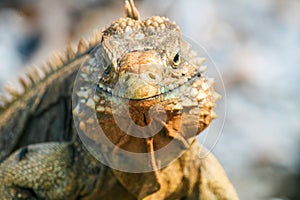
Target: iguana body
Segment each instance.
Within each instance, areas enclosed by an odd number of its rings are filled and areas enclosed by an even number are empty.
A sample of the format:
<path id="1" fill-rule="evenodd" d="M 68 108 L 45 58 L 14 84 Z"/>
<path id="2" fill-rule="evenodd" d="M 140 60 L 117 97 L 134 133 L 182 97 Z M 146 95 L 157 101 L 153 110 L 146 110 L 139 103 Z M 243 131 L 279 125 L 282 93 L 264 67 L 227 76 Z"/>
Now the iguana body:
<path id="1" fill-rule="evenodd" d="M 189 133 L 190 129 L 196 126 L 197 134 L 207 127 L 214 116 L 213 110 L 216 98 L 210 81 L 201 75 L 198 69 L 201 64 L 188 47 L 184 46 L 186 56 L 183 51 L 181 61 L 176 50 L 176 42 L 182 39 L 175 34 L 180 34 L 179 28 L 166 18 L 154 17 L 141 21 L 132 1 L 126 3 L 126 17 L 115 22 L 101 33 L 96 33 L 94 38 L 87 44 L 81 39 L 76 52 L 72 48 L 67 51 L 65 58 L 57 57 L 55 64 L 50 64 L 43 70 L 44 76 L 40 79 L 41 73 L 35 71 L 29 74 L 27 80 L 20 80 L 25 90 L 21 95 L 9 88 L 13 98 L 6 103 L 0 113 L 0 159 L 4 161 L 0 165 L 0 199 L 150 199 L 228 199 L 233 200 L 238 198 L 232 186 L 221 167 L 212 155 L 200 160 L 200 146 L 195 140 L 195 134 Z M 92 65 L 101 65 L 97 56 L 104 57 L 113 64 L 99 67 L 103 70 L 98 84 L 97 97 L 92 101 L 98 118 L 98 122 L 104 130 L 106 136 L 118 147 L 130 152 L 141 153 L 150 153 L 149 163 L 154 171 L 139 173 L 122 172 L 104 165 L 88 152 L 77 135 L 77 130 L 85 132 L 91 120 L 84 121 L 76 125 L 71 117 L 85 115 L 78 112 L 76 105 L 72 107 L 72 92 L 76 75 L 81 70 L 88 71 Z M 166 111 L 166 121 L 154 118 L 164 127 L 155 136 L 140 138 L 129 136 L 118 128 L 112 117 L 111 104 L 125 100 L 129 101 L 130 113 L 134 123 L 141 126 L 147 126 L 151 121 L 148 113 L 151 106 L 160 104 Z M 184 152 L 178 159 L 163 167 L 159 167 L 155 151 L 168 145 L 172 140 L 176 141 L 182 150 L 178 151 L 178 155 Z M 200 108 L 200 119 L 191 117 L 184 121 L 185 113 L 184 109 L 189 109 L 188 114 Z M 150 37 L 157 38 L 176 38 L 164 44 L 154 40 L 144 43 Z M 189 93 L 180 99 L 172 96 L 187 90 L 197 91 Z M 87 134 L 87 139 L 101 143 L 101 139 L 92 134 Z M 118 149 L 109 149 L 108 153 L 113 158 Z M 111 92 L 110 88 L 117 82 L 123 82 Z M 82 90 L 75 94 L 76 98 L 81 98 Z M 165 36 L 170 32 L 174 32 L 175 36 Z M 121 112 L 123 103 L 116 109 Z M 159 88 L 156 84 L 159 78 L 160 83 Z M 143 42 L 135 43 L 138 39 Z"/>

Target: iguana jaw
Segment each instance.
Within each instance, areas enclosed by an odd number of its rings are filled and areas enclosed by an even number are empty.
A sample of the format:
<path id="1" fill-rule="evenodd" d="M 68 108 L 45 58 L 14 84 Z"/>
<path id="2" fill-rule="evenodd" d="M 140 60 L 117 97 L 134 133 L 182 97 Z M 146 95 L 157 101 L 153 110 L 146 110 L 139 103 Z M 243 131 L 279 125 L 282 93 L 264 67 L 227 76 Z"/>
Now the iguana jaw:
<path id="1" fill-rule="evenodd" d="M 168 88 L 160 85 L 156 87 L 158 87 L 158 89 L 152 86 L 144 86 L 138 87 L 135 91 L 137 92 L 133 94 L 133 97 L 127 97 L 119 96 L 115 94 L 112 91 L 112 89 L 100 83 L 97 87 L 97 91 L 103 93 L 104 93 L 108 96 L 110 96 L 113 98 L 118 98 L 133 101 L 141 101 L 157 99 L 161 101 L 162 101 L 169 98 L 167 97 L 172 97 L 172 94 L 176 93 L 179 91 L 188 90 L 192 88 L 192 84 L 200 77 L 201 77 L 201 73 L 200 72 L 196 72 L 192 77 L 190 77 L 188 81 L 183 84 L 178 86 L 176 85 L 171 85 L 171 89 Z M 144 98 L 143 95 L 144 93 L 148 94 L 153 94 L 151 95 L 144 95 Z M 151 93 L 151 90 L 155 92 Z M 138 90 L 141 88 L 143 90 Z"/>
<path id="2" fill-rule="evenodd" d="M 174 69 L 174 66 L 172 65 L 173 59 L 175 53 L 171 53 L 171 55 L 159 50 L 149 50 L 145 51 L 136 51 L 128 53 L 126 56 L 118 61 L 119 66 L 113 68 L 119 70 L 116 72 L 110 72 L 110 75 L 104 74 L 112 79 L 103 79 L 98 82 L 98 90 L 107 94 L 115 98 L 120 98 L 135 101 L 147 100 L 156 98 L 165 99 L 161 97 L 167 97 L 178 90 L 183 87 L 187 90 L 191 88 L 192 83 L 200 77 L 201 75 L 195 66 L 192 66 L 184 61 Z"/>

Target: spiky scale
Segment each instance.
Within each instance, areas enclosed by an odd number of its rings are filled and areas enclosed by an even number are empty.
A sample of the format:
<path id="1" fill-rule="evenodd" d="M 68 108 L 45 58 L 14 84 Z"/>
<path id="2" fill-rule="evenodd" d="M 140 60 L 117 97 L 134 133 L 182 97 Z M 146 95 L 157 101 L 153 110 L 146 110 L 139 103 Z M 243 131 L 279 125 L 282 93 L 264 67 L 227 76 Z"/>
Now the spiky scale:
<path id="1" fill-rule="evenodd" d="M 72 44 L 68 46 L 66 52 L 66 56 L 69 61 L 75 58 L 76 52 L 75 48 L 73 44 Z"/>
<path id="2" fill-rule="evenodd" d="M 196 60 L 197 65 L 200 65 L 204 63 L 205 61 L 206 63 L 206 58 L 202 57 L 201 58 L 197 58 L 197 62 Z"/>
<path id="3" fill-rule="evenodd" d="M 6 102 L 5 104 L 5 99 L 3 95 L 0 95 L 0 111 L 1 111 L 5 110 L 5 106 Z"/>
<path id="4" fill-rule="evenodd" d="M 208 78 L 208 83 L 210 86 L 210 87 L 214 86 L 215 82 L 214 78 Z"/>
<path id="5" fill-rule="evenodd" d="M 207 66 L 205 65 L 199 67 L 199 71 L 202 73 L 206 71 L 207 70 Z"/>
<path id="6" fill-rule="evenodd" d="M 100 43 L 102 39 L 102 35 L 101 32 L 100 32 L 96 30 L 94 33 L 94 36 L 96 43 Z"/>
<path id="7" fill-rule="evenodd" d="M 56 52 L 53 54 L 55 64 L 57 67 L 58 68 L 62 67 L 64 63 L 62 56 L 58 55 L 60 54 Z"/>
<path id="8" fill-rule="evenodd" d="M 19 80 L 20 85 L 21 85 L 23 90 L 26 90 L 29 86 L 30 88 L 30 86 L 26 80 L 22 77 L 19 77 L 18 82 Z"/>
<path id="9" fill-rule="evenodd" d="M 27 76 L 28 80 L 29 80 L 31 85 L 34 85 L 35 84 L 35 80 L 31 73 L 29 72 L 25 72 L 25 73 Z"/>
<path id="10" fill-rule="evenodd" d="M 38 71 L 36 67 L 34 65 L 32 68 L 31 66 L 29 73 L 30 75 L 33 79 L 36 84 L 40 79 L 40 76 Z"/>
<path id="11" fill-rule="evenodd" d="M 126 0 L 125 3 L 125 16 L 136 20 L 140 20 L 140 15 L 137 9 L 134 4 L 133 0 Z"/>
<path id="12" fill-rule="evenodd" d="M 7 92 L 13 97 L 18 97 L 20 94 L 19 90 L 18 92 L 17 89 L 10 85 L 6 85 L 5 87 Z"/>
<path id="13" fill-rule="evenodd" d="M 57 65 L 56 64 L 51 61 L 53 60 L 48 60 L 47 63 L 48 67 L 52 70 L 50 71 L 54 71 L 57 70 Z"/>
<path id="14" fill-rule="evenodd" d="M 90 37 L 88 41 L 89 46 L 92 47 L 90 46 L 95 46 L 96 42 L 96 41 L 95 37 Z"/>
<path id="15" fill-rule="evenodd" d="M 212 119 L 216 119 L 218 116 L 213 110 L 211 113 L 211 117 Z"/>
<path id="16" fill-rule="evenodd" d="M 204 92 L 199 92 L 196 98 L 197 98 L 198 101 L 200 101 L 207 97 L 207 94 Z"/>
<path id="17" fill-rule="evenodd" d="M 222 97 L 222 95 L 216 92 L 214 92 L 213 96 L 215 100 L 216 101 L 221 99 Z"/>
<path id="18" fill-rule="evenodd" d="M 92 47 L 96 45 L 101 42 L 102 38 L 102 36 L 101 32 L 100 32 L 97 30 L 96 29 L 93 33 L 93 35 L 89 38 L 88 43 L 89 43 L 89 47 Z"/>
<path id="19" fill-rule="evenodd" d="M 43 64 L 40 68 L 40 69 L 45 76 L 47 76 L 47 75 L 50 71 L 50 69 L 48 65 L 49 64 Z"/>
<path id="20" fill-rule="evenodd" d="M 79 41 L 77 51 L 77 55 L 82 54 L 86 52 L 89 46 L 88 45 L 85 39 L 83 38 L 82 37 Z"/>

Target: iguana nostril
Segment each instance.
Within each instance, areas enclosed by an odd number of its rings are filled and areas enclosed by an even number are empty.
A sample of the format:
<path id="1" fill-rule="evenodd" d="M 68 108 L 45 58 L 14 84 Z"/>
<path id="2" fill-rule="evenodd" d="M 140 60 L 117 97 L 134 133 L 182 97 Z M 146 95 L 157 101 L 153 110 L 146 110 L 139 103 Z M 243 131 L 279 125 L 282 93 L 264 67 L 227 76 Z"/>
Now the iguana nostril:
<path id="1" fill-rule="evenodd" d="M 152 73 L 148 73 L 148 75 L 151 79 L 156 80 L 156 76 Z"/>

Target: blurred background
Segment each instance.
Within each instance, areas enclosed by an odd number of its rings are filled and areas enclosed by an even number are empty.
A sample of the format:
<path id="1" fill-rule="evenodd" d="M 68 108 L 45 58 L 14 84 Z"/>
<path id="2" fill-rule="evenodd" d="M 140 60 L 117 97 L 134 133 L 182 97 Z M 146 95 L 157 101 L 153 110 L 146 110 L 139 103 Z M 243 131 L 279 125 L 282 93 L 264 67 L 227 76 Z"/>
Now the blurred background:
<path id="1" fill-rule="evenodd" d="M 225 169 L 236 188 L 242 200 L 261 200 L 268 199 L 277 200 L 300 199 L 300 76 L 300 0 L 246 0 L 242 1 L 234 0 L 223 1 L 219 0 L 140 0 L 136 3 L 143 18 L 155 15 L 164 15 L 177 22 L 185 35 L 191 37 L 196 42 L 206 48 L 222 75 L 226 89 L 227 101 L 227 115 L 222 135 L 213 151 Z M 80 36 L 89 36 L 95 28 L 100 30 L 112 21 L 123 16 L 123 0 L 117 0 L 45 0 L 41 1 L 27 0 L 0 0 L 0 85 L 2 91 L 5 83 L 15 84 L 18 76 L 24 73 L 24 66 L 35 64 L 39 66 L 49 58 L 54 50 L 63 50 L 69 42 L 78 41 Z"/>

